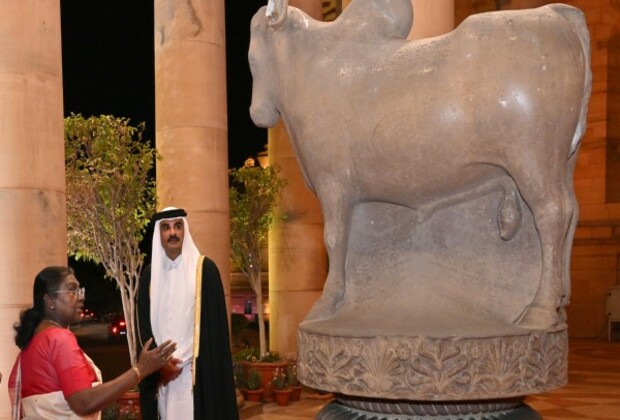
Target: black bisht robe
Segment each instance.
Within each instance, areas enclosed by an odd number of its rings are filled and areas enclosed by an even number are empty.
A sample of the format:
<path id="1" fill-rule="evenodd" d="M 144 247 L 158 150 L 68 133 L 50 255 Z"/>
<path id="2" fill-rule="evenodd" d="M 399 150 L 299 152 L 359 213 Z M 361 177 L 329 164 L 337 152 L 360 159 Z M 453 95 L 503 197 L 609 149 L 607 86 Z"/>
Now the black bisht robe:
<path id="1" fill-rule="evenodd" d="M 232 358 L 230 351 L 228 323 L 225 301 L 219 270 L 213 261 L 205 257 L 203 263 L 201 309 L 200 344 L 199 353 L 196 363 L 196 383 L 193 390 L 194 408 L 194 420 L 235 420 L 239 419 L 234 382 Z M 138 326 L 138 346 L 140 352 L 144 343 L 153 336 L 150 318 L 150 296 L 151 268 L 149 264 L 141 273 L 137 304 Z M 141 411 L 143 420 L 158 420 L 157 393 L 157 385 L 160 373 L 156 372 L 142 380 L 139 386 Z M 152 347 L 156 347 L 160 343 L 153 343 Z"/>

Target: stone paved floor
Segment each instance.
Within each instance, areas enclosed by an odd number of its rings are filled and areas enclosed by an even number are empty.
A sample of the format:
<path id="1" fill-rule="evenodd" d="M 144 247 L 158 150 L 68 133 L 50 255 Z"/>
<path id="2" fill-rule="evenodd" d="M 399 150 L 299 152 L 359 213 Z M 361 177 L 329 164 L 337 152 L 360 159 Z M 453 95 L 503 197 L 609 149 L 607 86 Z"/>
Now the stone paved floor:
<path id="1" fill-rule="evenodd" d="M 567 386 L 555 391 L 537 396 L 528 397 L 526 401 L 530 406 L 540 413 L 545 420 L 600 420 L 615 419 L 620 420 L 620 341 L 612 342 L 576 339 L 571 339 L 569 350 L 569 382 Z M 328 401 L 306 397 L 286 407 L 278 407 L 275 403 L 263 405 L 263 415 L 251 417 L 251 420 L 290 420 L 313 419 L 316 415 Z"/>
<path id="2" fill-rule="evenodd" d="M 611 342 L 573 339 L 569 345 L 569 380 L 567 386 L 552 392 L 529 398 L 525 401 L 540 413 L 545 420 L 602 419 L 620 419 L 620 341 Z"/>

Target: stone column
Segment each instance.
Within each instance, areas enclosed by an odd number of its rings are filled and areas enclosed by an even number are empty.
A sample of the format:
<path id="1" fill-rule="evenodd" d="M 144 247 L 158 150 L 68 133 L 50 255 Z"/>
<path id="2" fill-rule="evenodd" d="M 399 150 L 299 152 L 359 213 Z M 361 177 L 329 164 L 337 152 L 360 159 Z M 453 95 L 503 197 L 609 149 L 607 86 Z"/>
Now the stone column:
<path id="1" fill-rule="evenodd" d="M 2 292 L 0 296 L 0 371 L 4 377 L 0 386 L 0 419 L 11 418 L 7 387 L 10 372 L 17 354 L 12 326 L 17 321 L 21 310 L 32 305 L 32 287 L 35 275 L 47 265 L 67 265 L 67 251 L 64 164 L 64 146 L 60 12 L 59 1 L 22 0 L 0 2 L 0 43 L 2 50 L 0 57 L 0 210 L 4 223 L 4 239 L 0 245 L 0 258 L 2 269 Z"/>
<path id="2" fill-rule="evenodd" d="M 407 39 L 417 39 L 441 35 L 449 32 L 454 29 L 454 0 L 412 0 L 414 12 L 414 20 L 412 29 Z"/>
<path id="3" fill-rule="evenodd" d="M 200 251 L 215 261 L 221 273 L 228 304 L 230 300 L 228 196 L 227 123 L 226 92 L 224 0 L 195 0 L 182 2 L 177 0 L 155 0 L 155 81 L 156 103 L 156 145 L 163 158 L 157 162 L 157 190 L 160 207 L 173 206 L 185 208 L 188 212 L 191 233 Z"/>
<path id="4" fill-rule="evenodd" d="M 269 164 L 278 164 L 282 169 L 282 175 L 290 182 L 284 189 L 279 210 L 287 215 L 287 220 L 271 229 L 269 240 L 269 267 L 270 349 L 278 352 L 284 356 L 297 351 L 297 329 L 316 300 L 321 296 L 323 285 L 327 275 L 327 257 L 323 242 L 323 224 L 321 211 L 316 196 L 306 187 L 289 140 L 286 129 L 280 120 L 277 126 L 269 130 Z M 301 9 L 315 19 L 322 20 L 322 2 L 318 0 L 290 0 L 290 5 Z"/>

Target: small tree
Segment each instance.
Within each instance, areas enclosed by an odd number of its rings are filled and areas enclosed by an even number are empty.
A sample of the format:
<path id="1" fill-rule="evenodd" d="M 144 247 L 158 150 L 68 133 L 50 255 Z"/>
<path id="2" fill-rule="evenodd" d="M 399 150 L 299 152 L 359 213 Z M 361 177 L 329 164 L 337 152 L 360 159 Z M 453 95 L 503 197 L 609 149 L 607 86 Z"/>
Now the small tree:
<path id="1" fill-rule="evenodd" d="M 254 159 L 247 159 L 243 168 L 230 170 L 231 179 L 230 196 L 230 235 L 232 259 L 234 264 L 239 267 L 248 278 L 256 297 L 258 317 L 260 352 L 261 357 L 267 352 L 262 295 L 261 273 L 262 269 L 261 258 L 262 249 L 266 243 L 270 227 L 280 218 L 276 213 L 276 205 L 281 192 L 287 181 L 279 177 L 280 168 L 276 165 L 272 165 L 265 168 L 254 166 Z"/>
<path id="2" fill-rule="evenodd" d="M 105 115 L 97 117 L 84 118 L 79 114 L 71 114 L 65 121 L 65 160 L 67 199 L 68 245 L 69 254 L 77 260 L 84 259 L 103 264 L 107 277 L 115 280 L 120 291 L 127 328 L 127 338 L 132 365 L 137 361 L 135 324 L 134 320 L 136 295 L 144 256 L 138 247 L 156 205 L 155 181 L 149 173 L 158 155 L 156 150 L 142 139 L 144 124 L 134 127 L 129 124 L 129 119 Z"/>

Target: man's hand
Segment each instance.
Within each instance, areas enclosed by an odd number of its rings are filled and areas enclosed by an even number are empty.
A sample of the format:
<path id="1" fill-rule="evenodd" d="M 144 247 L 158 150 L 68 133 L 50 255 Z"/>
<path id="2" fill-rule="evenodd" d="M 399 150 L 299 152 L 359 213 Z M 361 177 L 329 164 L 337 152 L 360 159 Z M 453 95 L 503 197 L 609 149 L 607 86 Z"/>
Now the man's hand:
<path id="1" fill-rule="evenodd" d="M 164 386 L 168 384 L 171 381 L 175 380 L 180 374 L 182 369 L 176 365 L 181 364 L 181 360 L 176 358 L 172 358 L 159 369 L 160 377 L 159 385 Z"/>

